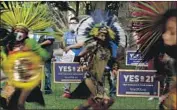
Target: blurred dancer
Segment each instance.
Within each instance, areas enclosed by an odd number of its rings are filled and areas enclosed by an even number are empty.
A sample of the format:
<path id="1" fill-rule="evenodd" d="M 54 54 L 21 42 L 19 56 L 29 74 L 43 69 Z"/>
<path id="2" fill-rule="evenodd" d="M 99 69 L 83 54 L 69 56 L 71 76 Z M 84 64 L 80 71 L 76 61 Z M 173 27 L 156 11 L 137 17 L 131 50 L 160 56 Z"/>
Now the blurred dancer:
<path id="1" fill-rule="evenodd" d="M 136 18 L 133 18 L 133 22 L 135 22 L 140 23 L 141 20 L 141 26 L 135 26 L 137 30 L 134 30 L 138 33 L 139 37 L 139 41 L 140 47 L 138 51 L 140 51 L 143 57 L 143 61 L 148 61 L 154 58 L 157 58 L 161 56 L 159 55 L 165 55 L 163 56 L 165 64 L 164 66 L 155 65 L 156 70 L 157 68 L 157 73 L 162 73 L 163 74 L 165 70 L 165 72 L 167 76 L 166 81 L 166 88 L 167 88 L 164 92 L 164 93 L 160 98 L 160 109 L 168 109 L 172 110 L 177 109 L 176 104 L 176 99 L 177 99 L 176 95 L 177 83 L 176 79 L 177 71 L 177 37 L 176 33 L 177 27 L 176 29 L 177 19 L 177 2 L 176 1 L 172 2 L 135 2 L 131 5 L 137 9 L 133 8 L 133 16 Z M 159 60 L 155 60 L 153 64 L 158 64 Z M 164 71 L 162 72 L 163 69 Z"/>
<path id="2" fill-rule="evenodd" d="M 2 61 L 2 65 L 1 65 L 4 72 L 7 75 L 8 79 L 7 84 L 3 89 L 1 99 L 1 103 L 0 105 L 4 108 L 10 110 L 24 110 L 25 108 L 25 101 L 32 102 L 37 102 L 42 105 L 45 105 L 43 97 L 39 87 L 38 86 L 42 77 L 42 74 L 40 68 L 41 63 L 42 65 L 42 60 L 47 60 L 49 56 L 47 52 L 38 45 L 37 42 L 32 39 L 29 39 L 28 36 L 29 31 L 33 31 L 34 32 L 47 28 L 51 26 L 51 20 L 46 17 L 48 17 L 47 8 L 46 6 L 39 3 L 29 2 L 24 2 L 23 4 L 19 4 L 19 2 L 14 2 L 16 3 L 8 2 L 6 5 L 4 1 L 0 3 L 5 7 L 10 7 L 10 9 L 6 9 L 6 11 L 2 12 L 0 16 L 1 16 L 2 25 L 9 30 L 10 29 L 13 31 L 9 34 L 7 34 L 4 38 L 7 36 L 8 39 L 1 52 L 2 57 L 3 55 Z"/>

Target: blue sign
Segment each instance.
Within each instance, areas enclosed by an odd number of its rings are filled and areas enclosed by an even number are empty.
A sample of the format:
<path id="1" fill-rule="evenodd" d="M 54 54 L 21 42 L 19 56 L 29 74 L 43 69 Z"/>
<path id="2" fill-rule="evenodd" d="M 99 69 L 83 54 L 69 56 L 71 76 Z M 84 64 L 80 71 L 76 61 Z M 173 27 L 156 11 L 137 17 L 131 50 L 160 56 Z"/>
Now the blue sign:
<path id="1" fill-rule="evenodd" d="M 126 65 L 129 66 L 148 66 L 148 63 L 146 62 L 142 62 L 141 63 L 142 59 L 140 54 L 136 54 L 135 55 L 136 51 L 126 51 Z"/>
<path id="2" fill-rule="evenodd" d="M 117 76 L 117 96 L 126 96 L 143 97 L 158 97 L 159 95 L 160 88 L 160 84 L 159 82 L 154 80 L 156 70 L 119 70 L 119 72 Z"/>
<path id="3" fill-rule="evenodd" d="M 53 69 L 54 71 L 54 82 L 57 83 L 79 83 L 83 80 L 84 76 L 84 72 L 80 70 L 82 69 L 79 68 L 79 63 L 75 62 L 76 63 L 54 63 Z"/>

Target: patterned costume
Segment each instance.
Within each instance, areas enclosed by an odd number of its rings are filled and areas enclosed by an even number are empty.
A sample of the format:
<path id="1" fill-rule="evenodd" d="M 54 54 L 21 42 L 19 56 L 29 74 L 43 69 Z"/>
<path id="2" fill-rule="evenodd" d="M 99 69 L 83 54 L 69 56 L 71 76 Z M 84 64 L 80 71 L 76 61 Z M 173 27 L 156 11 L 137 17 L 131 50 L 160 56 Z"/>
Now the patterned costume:
<path id="1" fill-rule="evenodd" d="M 170 38 L 176 39 L 176 22 L 173 27 L 172 24 L 177 21 L 174 20 L 177 19 L 177 3 L 176 1 L 172 2 L 152 2 L 148 1 L 150 2 L 132 2 L 131 7 L 132 5 L 132 22 L 134 31 L 136 32 L 139 38 L 137 43 L 141 45 L 138 51 L 141 52 L 144 61 L 148 61 L 152 59 L 154 59 L 155 68 L 157 69 L 157 74 L 167 75 L 168 82 L 170 87 L 169 86 L 169 90 L 165 94 L 160 97 L 161 100 L 160 109 L 177 109 L 176 104 L 176 90 L 177 84 L 176 80 L 177 70 L 177 43 L 175 43 L 175 40 L 169 40 L 169 38 L 172 39 Z M 158 63 L 162 61 L 158 59 L 163 55 L 163 63 Z M 174 30 L 174 33 L 170 33 Z M 173 23 L 169 25 L 172 21 Z M 173 42 L 172 44 L 169 43 Z"/>
<path id="2" fill-rule="evenodd" d="M 10 110 L 25 110 L 24 105 L 25 101 L 32 102 L 37 102 L 42 105 L 45 105 L 43 97 L 39 87 L 38 86 L 41 80 L 43 75 L 41 71 L 42 60 L 47 60 L 49 56 L 47 52 L 43 49 L 41 47 L 35 40 L 28 38 L 28 32 L 36 33 L 47 28 L 52 26 L 52 22 L 49 16 L 47 7 L 37 2 L 1 2 L 1 4 L 5 9 L 0 13 L 1 19 L 0 19 L 2 24 L 1 27 L 8 30 L 10 29 L 13 31 L 9 32 L 8 31 L 2 36 L 0 36 L 3 43 L 1 50 L 1 55 L 2 61 L 1 65 L 2 69 L 8 78 L 7 85 L 3 89 L 1 93 L 1 106 Z"/>
<path id="3" fill-rule="evenodd" d="M 77 109 L 87 109 L 91 107 L 95 110 L 106 110 L 114 103 L 113 99 L 109 98 L 106 94 L 105 90 L 104 89 L 104 84 L 103 75 L 105 68 L 107 65 L 108 61 L 111 57 L 112 56 L 111 51 L 112 51 L 111 46 L 111 42 L 118 44 L 120 39 L 119 34 L 120 36 L 119 30 L 120 32 L 120 26 L 113 17 L 115 16 L 108 12 L 104 12 L 100 10 L 95 10 L 91 15 L 93 20 L 88 27 L 83 28 L 81 29 L 85 29 L 84 33 L 83 34 L 87 36 L 85 43 L 85 45 L 83 50 L 80 54 L 81 58 L 80 64 L 81 62 L 81 68 L 87 73 L 85 81 L 85 83 L 91 92 L 91 96 L 90 97 L 86 103 L 76 108 Z"/>

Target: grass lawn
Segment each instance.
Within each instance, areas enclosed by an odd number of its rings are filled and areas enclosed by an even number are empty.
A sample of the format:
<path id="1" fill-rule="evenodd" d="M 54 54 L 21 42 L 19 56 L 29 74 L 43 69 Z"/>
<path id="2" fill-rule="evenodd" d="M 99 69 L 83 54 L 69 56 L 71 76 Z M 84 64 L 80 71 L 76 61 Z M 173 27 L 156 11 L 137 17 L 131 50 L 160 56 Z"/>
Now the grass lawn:
<path id="1" fill-rule="evenodd" d="M 83 103 L 86 100 L 69 99 L 67 99 L 60 96 L 63 94 L 63 84 L 56 84 L 54 83 L 52 84 L 53 94 L 49 95 L 44 95 L 46 106 L 47 107 L 42 107 L 33 103 L 26 103 L 26 108 L 29 109 L 40 109 L 44 110 L 53 109 L 72 109 L 76 106 Z M 158 99 L 155 99 L 151 101 L 148 101 L 148 98 L 141 98 L 123 97 L 115 97 L 115 103 L 111 107 L 110 109 L 129 109 L 147 109 L 151 110 L 158 109 Z M 78 85 L 76 84 L 72 84 L 72 91 Z M 130 70 L 131 69 L 133 69 L 133 67 L 129 67 Z M 125 68 L 127 68 L 128 69 L 128 67 Z M 105 87 L 107 87 L 108 85 Z"/>
<path id="2" fill-rule="evenodd" d="M 42 107 L 34 103 L 26 103 L 26 108 L 29 109 L 41 109 L 45 110 L 50 109 L 72 109 L 76 106 L 80 104 L 86 100 L 71 99 L 67 99 L 62 97 L 61 96 L 63 92 L 63 84 L 53 84 L 53 94 L 49 95 L 44 95 L 46 106 L 47 107 Z M 151 109 L 149 110 L 157 109 L 158 107 L 158 99 L 157 99 L 150 101 L 146 100 L 149 98 L 140 98 L 122 97 L 115 97 L 115 102 L 111 108 L 109 109 Z M 72 84 L 72 89 L 73 89 L 77 86 L 76 84 Z"/>

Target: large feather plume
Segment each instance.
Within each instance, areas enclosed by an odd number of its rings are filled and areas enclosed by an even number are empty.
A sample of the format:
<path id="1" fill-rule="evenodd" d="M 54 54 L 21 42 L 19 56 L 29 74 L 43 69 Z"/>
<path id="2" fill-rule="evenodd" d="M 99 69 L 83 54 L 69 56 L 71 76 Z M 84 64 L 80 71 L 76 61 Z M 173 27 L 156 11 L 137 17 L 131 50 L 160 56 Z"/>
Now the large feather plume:
<path id="1" fill-rule="evenodd" d="M 164 51 L 162 50 L 164 45 L 163 44 L 162 36 L 164 24 L 163 16 L 166 11 L 170 9 L 176 9 L 177 7 L 177 2 L 175 1 L 155 1 L 142 1 L 138 2 L 131 2 L 132 18 L 133 27 L 134 31 L 138 34 L 139 40 L 138 44 L 140 44 L 140 47 L 138 51 L 140 51 L 144 60 L 149 60 L 154 56 L 158 55 L 161 51 L 162 52 Z"/>
<path id="2" fill-rule="evenodd" d="M 80 23 L 76 30 L 78 35 L 79 36 L 81 37 L 82 35 L 82 39 L 89 40 L 96 36 L 98 34 L 99 28 L 103 27 L 107 27 L 108 33 L 109 31 L 109 35 L 111 39 L 111 40 L 117 44 L 118 44 L 120 40 L 121 38 L 121 40 L 125 38 L 125 34 L 123 29 L 121 28 L 120 23 L 118 23 L 116 18 L 118 18 L 109 12 L 105 12 L 101 10 L 96 10 L 90 14 L 92 15 L 90 16 L 89 16 L 83 19 Z M 121 44 L 124 46 L 125 46 L 125 43 L 122 42 Z"/>
<path id="3" fill-rule="evenodd" d="M 20 2 L 7 2 L 7 5 L 5 2 L 1 2 L 2 6 L 7 10 L 5 11 L 0 14 L 1 18 L 1 22 L 6 28 L 10 29 L 14 28 L 18 26 L 22 26 L 27 29 L 34 32 L 39 30 L 43 30 L 47 28 L 52 26 L 53 25 L 49 15 L 48 7 L 44 4 L 40 4 L 40 2 L 24 2 L 20 4 Z"/>

